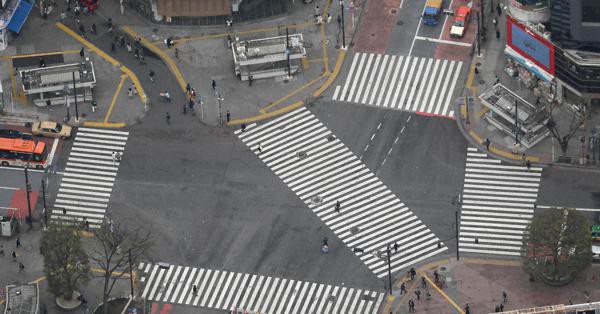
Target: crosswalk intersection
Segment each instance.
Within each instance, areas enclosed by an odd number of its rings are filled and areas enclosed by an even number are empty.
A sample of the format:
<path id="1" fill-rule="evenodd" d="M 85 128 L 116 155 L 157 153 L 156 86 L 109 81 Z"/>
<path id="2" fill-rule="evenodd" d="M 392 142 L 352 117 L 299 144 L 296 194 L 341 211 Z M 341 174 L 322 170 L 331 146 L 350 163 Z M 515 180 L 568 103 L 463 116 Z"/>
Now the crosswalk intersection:
<path id="1" fill-rule="evenodd" d="M 158 264 L 146 263 L 140 263 L 138 270 L 142 273 L 140 277 L 142 298 L 156 302 L 164 302 L 225 310 L 240 309 L 271 314 L 316 314 L 377 313 L 384 297 L 384 293 L 342 286 L 337 286 L 269 276 L 184 266 L 166 265 L 162 267 Z"/>
<path id="2" fill-rule="evenodd" d="M 387 245 L 398 244 L 398 250 L 392 250 L 391 263 L 392 272 L 398 271 L 446 250 L 447 248 L 366 166 L 305 107 L 302 107 L 261 125 L 254 124 L 247 127 L 245 132 L 235 131 L 240 139 L 335 233 L 374 274 L 381 278 L 387 276 Z M 335 208 L 338 200 L 341 204 L 339 211 Z"/>
<path id="3" fill-rule="evenodd" d="M 510 256 L 520 256 L 522 251 L 522 241 L 524 230 L 533 217 L 535 203 L 541 178 L 542 168 L 521 166 L 507 165 L 497 159 L 492 158 L 475 148 L 469 147 L 467 153 L 467 159 L 464 185 L 460 227 L 459 248 L 461 252 Z"/>
<path id="4" fill-rule="evenodd" d="M 128 136 L 128 132 L 102 129 L 80 127 L 77 131 L 56 198 L 52 212 L 52 219 L 72 222 L 77 221 L 87 221 L 92 228 L 99 226 L 104 218 L 120 162 L 113 159 L 113 151 L 123 154 Z"/>
<path id="5" fill-rule="evenodd" d="M 462 68 L 463 63 L 459 61 L 409 56 L 386 55 L 369 53 L 355 53 L 349 71 L 343 86 L 337 86 L 333 95 L 333 100 L 347 102 L 357 103 L 385 108 L 402 110 L 444 116 L 453 117 L 454 113 L 452 109 L 452 96 Z"/>

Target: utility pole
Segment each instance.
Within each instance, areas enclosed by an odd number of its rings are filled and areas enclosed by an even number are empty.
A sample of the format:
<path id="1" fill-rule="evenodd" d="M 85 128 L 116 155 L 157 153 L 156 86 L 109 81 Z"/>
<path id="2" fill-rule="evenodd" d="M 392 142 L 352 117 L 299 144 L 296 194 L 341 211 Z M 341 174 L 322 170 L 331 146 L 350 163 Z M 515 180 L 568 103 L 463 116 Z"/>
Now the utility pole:
<path id="1" fill-rule="evenodd" d="M 32 214 L 30 197 L 31 185 L 29 182 L 28 173 L 28 168 L 29 164 L 28 162 L 24 169 L 26 188 L 26 195 L 28 211 L 28 216 L 26 220 L 30 227 L 31 228 L 33 227 L 32 222 Z"/>
<path id="2" fill-rule="evenodd" d="M 70 115 L 70 111 L 69 92 L 68 86 L 66 83 L 64 86 L 65 99 L 66 111 L 66 121 L 69 122 L 71 117 Z"/>
<path id="3" fill-rule="evenodd" d="M 43 205 L 44 221 L 44 226 L 47 227 L 48 225 L 48 221 L 47 210 L 46 201 L 45 184 L 45 180 L 42 178 L 41 182 L 42 186 Z"/>
<path id="4" fill-rule="evenodd" d="M 72 72 L 73 90 L 75 103 L 75 107 L 76 119 L 77 123 L 79 121 L 78 108 L 78 104 L 76 88 L 75 76 L 75 72 Z"/>
<path id="5" fill-rule="evenodd" d="M 518 124 L 518 102 L 515 98 L 515 144 L 519 144 L 519 140 L 518 135 L 519 131 Z"/>
<path id="6" fill-rule="evenodd" d="M 130 285 L 132 299 L 134 296 L 134 287 L 132 269 L 131 251 L 131 248 L 128 252 L 128 259 L 130 278 Z"/>
<path id="7" fill-rule="evenodd" d="M 289 43 L 289 31 L 287 26 L 286 29 L 286 48 L 287 62 L 288 78 L 292 77 L 291 76 L 291 72 L 290 57 L 290 52 L 291 54 Z"/>
<path id="8" fill-rule="evenodd" d="M 481 43 L 481 39 L 480 22 L 480 14 L 478 11 L 477 18 L 477 35 L 476 33 L 477 41 L 477 52 L 478 56 L 481 56 L 480 47 Z"/>
<path id="9" fill-rule="evenodd" d="M 223 99 L 220 94 L 220 92 L 217 92 L 218 107 L 218 111 L 219 125 L 222 125 L 222 109 L 221 103 Z"/>
<path id="10" fill-rule="evenodd" d="M 460 207 L 462 204 L 462 195 L 460 192 L 455 198 L 453 201 L 453 204 L 456 205 L 455 214 L 455 237 L 457 242 L 456 249 L 456 255 L 458 261 L 460 259 L 459 248 L 459 213 Z"/>
<path id="11" fill-rule="evenodd" d="M 342 48 L 345 49 L 346 49 L 345 35 L 345 30 L 344 11 L 344 0 L 340 0 L 339 3 L 340 3 L 341 13 L 341 17 L 342 35 Z"/>
<path id="12" fill-rule="evenodd" d="M 391 251 L 389 243 L 387 246 L 387 255 L 388 273 L 388 277 L 389 291 L 390 297 L 392 294 L 392 285 L 391 266 Z"/>

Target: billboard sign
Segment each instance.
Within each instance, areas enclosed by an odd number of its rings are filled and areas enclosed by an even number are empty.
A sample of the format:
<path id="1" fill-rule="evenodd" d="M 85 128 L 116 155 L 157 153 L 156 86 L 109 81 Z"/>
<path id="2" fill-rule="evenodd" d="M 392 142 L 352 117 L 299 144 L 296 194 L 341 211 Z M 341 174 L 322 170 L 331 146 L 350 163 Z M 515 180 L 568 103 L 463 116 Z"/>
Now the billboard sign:
<path id="1" fill-rule="evenodd" d="M 507 44 L 521 55 L 535 64 L 550 74 L 554 75 L 555 71 L 554 56 L 554 45 L 536 33 L 507 15 Z"/>

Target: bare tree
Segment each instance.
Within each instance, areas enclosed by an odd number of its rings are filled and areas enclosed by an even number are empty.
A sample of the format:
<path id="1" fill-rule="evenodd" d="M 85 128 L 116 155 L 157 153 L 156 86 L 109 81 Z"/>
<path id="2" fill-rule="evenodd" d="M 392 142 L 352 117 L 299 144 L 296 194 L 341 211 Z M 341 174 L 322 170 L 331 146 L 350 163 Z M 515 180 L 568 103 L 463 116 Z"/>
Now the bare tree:
<path id="1" fill-rule="evenodd" d="M 555 120 L 553 114 L 555 109 L 559 104 L 554 101 L 547 104 L 546 109 L 548 116 L 548 121 L 546 125 L 552 135 L 559 143 L 563 157 L 567 153 L 569 141 L 577 131 L 585 122 L 589 116 L 590 111 L 586 104 L 575 105 L 576 109 L 571 113 L 571 120 L 568 129 L 563 133 L 559 131 L 558 124 Z"/>
<path id="2" fill-rule="evenodd" d="M 140 257 L 145 254 L 152 245 L 152 237 L 150 232 L 142 232 L 139 228 L 133 229 L 128 229 L 124 226 L 120 224 L 106 220 L 96 232 L 95 237 L 99 245 L 90 252 L 89 257 L 101 270 L 100 276 L 104 278 L 103 297 L 103 304 L 104 314 L 108 314 L 109 308 L 107 303 L 116 282 L 128 274 L 129 266 L 136 264 Z"/>

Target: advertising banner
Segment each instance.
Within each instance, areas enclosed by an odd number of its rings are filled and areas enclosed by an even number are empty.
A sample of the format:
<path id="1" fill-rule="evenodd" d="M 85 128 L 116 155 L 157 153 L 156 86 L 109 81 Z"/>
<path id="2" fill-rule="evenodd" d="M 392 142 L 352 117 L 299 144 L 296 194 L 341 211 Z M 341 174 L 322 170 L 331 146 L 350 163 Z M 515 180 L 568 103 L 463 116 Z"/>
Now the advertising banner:
<path id="1" fill-rule="evenodd" d="M 512 48 L 524 57 L 537 65 L 550 74 L 555 75 L 554 50 L 554 45 L 533 31 L 528 29 L 526 26 L 516 21 L 507 15 L 507 45 Z"/>

